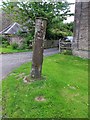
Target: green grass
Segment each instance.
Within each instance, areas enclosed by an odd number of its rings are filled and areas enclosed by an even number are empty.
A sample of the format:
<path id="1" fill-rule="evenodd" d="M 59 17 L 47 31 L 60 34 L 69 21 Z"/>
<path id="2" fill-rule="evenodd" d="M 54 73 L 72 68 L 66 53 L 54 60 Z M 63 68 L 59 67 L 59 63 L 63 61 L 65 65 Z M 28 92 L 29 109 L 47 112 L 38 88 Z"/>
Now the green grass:
<path id="1" fill-rule="evenodd" d="M 0 53 L 13 53 L 20 52 L 24 52 L 31 51 L 31 50 L 26 49 L 28 50 L 16 50 L 12 49 L 12 47 L 11 46 L 7 46 L 7 48 L 2 48 L 0 45 Z"/>
<path id="2" fill-rule="evenodd" d="M 56 54 L 52 56 L 44 58 L 43 69 L 42 73 L 43 77 L 43 79 L 39 81 L 35 81 L 29 84 L 30 83 L 24 83 L 23 81 L 23 77 L 29 75 L 31 67 L 31 63 L 27 63 L 18 68 L 11 73 L 2 83 L 3 111 L 2 110 L 3 114 L 4 117 L 17 118 L 87 118 L 88 116 L 88 62 L 87 60 L 72 56 Z M 36 96 L 42 96 L 47 100 L 45 101 L 35 101 Z"/>

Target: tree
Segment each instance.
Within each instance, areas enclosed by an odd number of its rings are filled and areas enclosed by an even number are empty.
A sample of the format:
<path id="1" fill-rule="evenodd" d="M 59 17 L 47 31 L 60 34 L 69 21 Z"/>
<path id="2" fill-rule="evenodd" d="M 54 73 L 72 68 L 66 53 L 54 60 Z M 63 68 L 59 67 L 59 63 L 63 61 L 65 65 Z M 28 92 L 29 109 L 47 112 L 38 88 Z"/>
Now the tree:
<path id="1" fill-rule="evenodd" d="M 68 12 L 70 12 L 69 8 L 69 4 L 63 0 L 62 2 L 50 2 L 50 0 L 46 1 L 48 2 L 41 1 L 43 2 L 28 2 L 28 0 L 24 1 L 26 2 L 15 2 L 17 3 L 9 2 L 3 2 L 3 10 L 9 15 L 15 16 L 13 18 L 12 16 L 12 21 L 16 21 L 23 25 L 23 26 L 27 26 L 30 32 L 34 35 L 35 19 L 37 17 L 43 17 L 47 18 L 47 27 L 46 38 L 48 39 L 52 39 L 53 37 L 57 37 L 56 32 L 57 30 L 58 35 L 59 38 L 62 35 L 63 31 L 62 31 L 59 36 L 59 32 L 58 31 L 60 31 L 60 26 L 67 17 L 67 16 L 72 15 Z"/>
<path id="2" fill-rule="evenodd" d="M 27 26 L 29 31 L 34 35 L 34 27 L 35 28 L 35 40 L 33 55 L 32 65 L 31 76 L 33 78 L 40 78 L 41 76 L 42 67 L 43 59 L 43 41 L 45 37 L 46 25 L 45 26 L 46 22 L 41 17 L 47 18 L 47 27 L 46 38 L 48 39 L 55 38 L 53 39 L 58 38 L 66 34 L 64 31 L 60 31 L 62 25 L 64 20 L 70 15 L 69 4 L 63 0 L 62 2 L 52 2 L 49 0 L 47 2 L 41 1 L 43 2 L 27 2 L 29 1 L 21 2 L 16 2 L 15 4 L 11 2 L 12 3 L 6 2 L 8 3 L 3 3 L 3 10 L 7 12 L 7 14 L 10 14 L 14 16 L 15 18 L 14 20 L 12 16 L 12 21 L 15 20 L 16 20 L 20 23 L 21 23 L 26 26 Z M 35 24 L 35 18 L 36 18 L 39 17 L 39 19 L 36 19 L 36 25 Z M 18 9 L 18 13 L 17 11 Z"/>

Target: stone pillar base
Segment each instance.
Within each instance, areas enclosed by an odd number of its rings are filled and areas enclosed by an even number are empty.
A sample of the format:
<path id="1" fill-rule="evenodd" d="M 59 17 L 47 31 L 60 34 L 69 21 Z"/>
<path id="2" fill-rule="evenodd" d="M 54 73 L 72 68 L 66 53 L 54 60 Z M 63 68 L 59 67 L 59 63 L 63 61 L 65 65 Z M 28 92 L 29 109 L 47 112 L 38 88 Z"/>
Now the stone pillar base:
<path id="1" fill-rule="evenodd" d="M 86 51 L 78 50 L 74 50 L 72 51 L 73 55 L 78 56 L 82 58 L 86 58 L 90 59 L 90 51 Z"/>

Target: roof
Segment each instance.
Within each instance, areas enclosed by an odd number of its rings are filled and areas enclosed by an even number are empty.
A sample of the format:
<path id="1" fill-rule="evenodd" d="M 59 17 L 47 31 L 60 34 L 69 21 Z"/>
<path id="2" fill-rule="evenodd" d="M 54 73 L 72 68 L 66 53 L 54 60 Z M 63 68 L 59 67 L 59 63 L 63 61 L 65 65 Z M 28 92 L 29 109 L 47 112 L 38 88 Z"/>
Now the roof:
<path id="1" fill-rule="evenodd" d="M 0 34 L 15 34 L 19 31 L 23 31 L 23 29 L 19 26 L 21 25 L 15 22 L 14 24 L 10 25 L 0 32 Z"/>

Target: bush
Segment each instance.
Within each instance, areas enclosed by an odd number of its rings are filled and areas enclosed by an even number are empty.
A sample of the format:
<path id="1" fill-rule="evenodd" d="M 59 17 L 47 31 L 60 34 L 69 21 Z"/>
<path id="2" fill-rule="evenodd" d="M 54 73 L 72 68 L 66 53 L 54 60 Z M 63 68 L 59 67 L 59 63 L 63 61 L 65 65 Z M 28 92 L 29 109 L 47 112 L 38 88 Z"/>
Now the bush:
<path id="1" fill-rule="evenodd" d="M 67 55 L 72 55 L 72 50 L 64 50 L 63 49 L 62 54 Z"/>
<path id="2" fill-rule="evenodd" d="M 27 45 L 28 46 L 29 46 L 31 41 L 32 41 L 33 37 L 31 35 L 27 35 L 25 38 L 25 42 Z"/>
<path id="3" fill-rule="evenodd" d="M 13 50 L 14 49 L 18 49 L 18 47 L 19 47 L 17 43 L 13 43 L 11 45 Z"/>
<path id="4" fill-rule="evenodd" d="M 5 38 L 6 37 L 0 36 L 0 43 L 2 46 L 3 47 L 7 47 L 9 45 L 9 41 Z"/>
<path id="5" fill-rule="evenodd" d="M 28 34 L 27 35 L 24 40 L 22 46 L 24 46 L 24 49 L 31 49 L 32 48 L 31 45 L 33 39 L 32 35 Z"/>
<path id="6" fill-rule="evenodd" d="M 1 48 L 7 48 L 7 46 L 9 45 L 5 44 L 0 45 L 3 47 Z"/>
<path id="7" fill-rule="evenodd" d="M 19 45 L 18 49 L 20 50 L 27 49 L 31 49 L 32 48 L 32 44 L 31 44 L 33 39 L 33 35 L 30 34 L 32 33 L 26 33 L 18 32 L 17 35 L 18 35 L 24 38 L 24 39 L 20 45 Z"/>
<path id="8" fill-rule="evenodd" d="M 18 50 L 22 50 L 26 49 L 26 45 L 22 43 L 18 48 Z"/>

